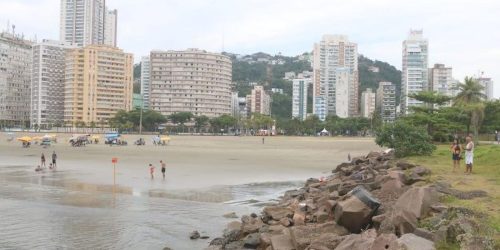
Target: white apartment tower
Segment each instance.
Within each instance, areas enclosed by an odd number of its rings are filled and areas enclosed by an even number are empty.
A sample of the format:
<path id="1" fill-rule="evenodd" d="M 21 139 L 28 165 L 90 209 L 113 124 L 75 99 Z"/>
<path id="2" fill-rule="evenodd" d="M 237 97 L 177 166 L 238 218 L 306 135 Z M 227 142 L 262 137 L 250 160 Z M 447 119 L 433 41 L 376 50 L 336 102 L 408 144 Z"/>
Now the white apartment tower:
<path id="1" fill-rule="evenodd" d="M 312 79 L 308 78 L 299 78 L 297 79 L 293 79 L 293 86 L 292 109 L 292 117 L 301 120 L 305 120 L 307 116 L 307 106 L 308 86 L 312 83 Z"/>
<path id="2" fill-rule="evenodd" d="M 390 122 L 394 122 L 396 117 L 396 90 L 395 85 L 390 82 L 380 82 L 377 90 L 376 97 L 376 112 L 380 112 L 379 113 L 384 123 Z"/>
<path id="3" fill-rule="evenodd" d="M 150 107 L 150 57 L 148 56 L 143 56 L 141 59 L 141 71 L 140 88 L 140 92 L 142 96 L 143 102 L 143 108 L 145 109 L 149 109 Z"/>
<path id="4" fill-rule="evenodd" d="M 9 33 L 0 33 L 0 127 L 5 126 L 26 126 L 29 121 L 30 105 L 31 70 L 32 64 L 32 43 L 19 36 Z"/>
<path id="5" fill-rule="evenodd" d="M 104 44 L 116 47 L 117 21 L 117 10 L 108 11 L 105 5 L 105 0 L 61 0 L 60 23 L 60 41 L 76 44 L 79 46 L 85 46 L 95 44 Z"/>
<path id="6" fill-rule="evenodd" d="M 417 106 L 422 104 L 422 102 L 416 100 L 408 97 L 408 95 L 431 89 L 430 88 L 428 82 L 428 41 L 423 36 L 423 30 L 410 30 L 410 33 L 407 39 L 403 41 L 402 58 L 402 71 L 401 94 L 401 113 L 407 114 L 410 106 Z"/>
<path id="7" fill-rule="evenodd" d="M 71 48 L 75 48 L 76 46 L 64 42 L 49 40 L 45 40 L 33 46 L 33 64 L 31 86 L 31 105 L 30 120 L 32 128 L 35 124 L 40 128 L 48 128 L 52 126 L 62 126 L 64 119 L 64 100 L 65 66 L 65 59 L 66 51 Z"/>
<path id="8" fill-rule="evenodd" d="M 205 115 L 211 118 L 216 117 L 226 114 L 231 114 L 232 63 L 229 57 L 218 53 L 213 53 L 195 49 L 189 49 L 182 51 L 152 51 L 150 54 L 150 109 L 160 112 L 164 115 L 169 115 L 178 112 L 191 112 L 194 116 Z"/>
<path id="9" fill-rule="evenodd" d="M 367 88 L 366 90 L 362 92 L 361 99 L 361 114 L 362 116 L 367 118 L 371 118 L 375 109 L 376 105 L 376 95 L 372 90 L 371 88 Z"/>
<path id="10" fill-rule="evenodd" d="M 443 64 L 435 64 L 434 67 L 429 69 L 429 85 L 431 90 L 443 95 L 451 97 L 455 97 L 458 91 L 457 88 L 457 81 L 453 79 L 452 74 L 452 67 L 447 67 Z M 450 101 L 447 106 L 451 105 Z"/>
<path id="11" fill-rule="evenodd" d="M 321 41 L 314 45 L 313 60 L 313 113 L 318 116 L 321 120 L 325 120 L 327 115 L 336 115 L 340 117 L 358 116 L 358 93 L 359 89 L 358 74 L 358 61 L 357 44 L 349 41 L 347 36 L 339 35 L 324 35 Z"/>
<path id="12" fill-rule="evenodd" d="M 481 77 L 476 79 L 481 86 L 483 86 L 483 93 L 486 97 L 486 100 L 491 100 L 494 98 L 493 95 L 493 82 L 491 78 L 483 77 Z"/>
<path id="13" fill-rule="evenodd" d="M 117 10 L 108 10 L 107 7 L 105 13 L 104 34 L 104 44 L 107 45 L 115 47 L 117 46 Z"/>

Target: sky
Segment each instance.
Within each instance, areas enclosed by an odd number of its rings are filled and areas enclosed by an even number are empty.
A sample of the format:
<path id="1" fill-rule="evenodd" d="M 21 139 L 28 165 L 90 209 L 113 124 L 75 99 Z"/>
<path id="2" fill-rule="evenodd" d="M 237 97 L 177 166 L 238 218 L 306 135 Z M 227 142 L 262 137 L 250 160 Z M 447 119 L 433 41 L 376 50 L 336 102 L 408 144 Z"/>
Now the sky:
<path id="1" fill-rule="evenodd" d="M 240 54 L 248 54 L 259 52 L 274 54 L 280 52 L 285 55 L 291 56 L 312 50 L 313 44 L 321 40 L 322 34 L 341 34 L 349 36 L 350 40 L 358 44 L 358 52 L 370 58 L 385 61 L 401 69 L 401 58 L 402 42 L 407 36 L 410 29 L 423 29 L 424 35 L 429 41 L 429 66 L 440 63 L 453 67 L 453 77 L 462 81 L 465 76 L 476 76 L 483 71 L 485 77 L 493 77 L 495 97 L 500 97 L 500 1 L 488 0 L 337 0 L 107 0 L 106 4 L 109 8 L 118 10 L 118 46 L 128 52 L 134 53 L 136 62 L 153 50 L 180 50 L 190 48 L 198 48 L 216 52 L 225 51 Z M 16 33 L 23 33 L 27 38 L 50 39 L 59 39 L 59 30 L 60 0 L 0 0 L 0 30 L 5 30 L 8 22 L 16 25 Z"/>

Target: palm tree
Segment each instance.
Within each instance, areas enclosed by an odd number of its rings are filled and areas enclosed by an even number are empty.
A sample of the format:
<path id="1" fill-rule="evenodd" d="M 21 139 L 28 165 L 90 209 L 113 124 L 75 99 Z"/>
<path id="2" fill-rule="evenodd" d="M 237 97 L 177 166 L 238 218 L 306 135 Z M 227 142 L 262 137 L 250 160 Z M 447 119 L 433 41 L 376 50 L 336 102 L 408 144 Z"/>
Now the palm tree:
<path id="1" fill-rule="evenodd" d="M 471 125 L 474 129 L 475 138 L 477 141 L 477 134 L 482 121 L 484 117 L 484 107 L 483 101 L 487 96 L 483 93 L 484 87 L 481 85 L 474 79 L 470 77 L 466 77 L 463 83 L 459 83 L 458 88 L 459 92 L 454 99 L 454 103 L 453 105 L 464 109 L 464 111 L 468 114 L 469 120 L 467 124 L 467 134 L 471 133 L 470 132 Z"/>

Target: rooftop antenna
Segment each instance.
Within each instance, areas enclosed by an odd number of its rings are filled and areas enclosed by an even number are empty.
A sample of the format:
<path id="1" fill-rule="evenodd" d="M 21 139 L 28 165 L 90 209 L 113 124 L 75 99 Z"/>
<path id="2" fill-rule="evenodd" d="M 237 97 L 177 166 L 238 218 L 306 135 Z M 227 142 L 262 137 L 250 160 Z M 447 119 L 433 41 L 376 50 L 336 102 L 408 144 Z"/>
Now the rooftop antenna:
<path id="1" fill-rule="evenodd" d="M 12 28 L 12 35 L 15 36 L 15 26 L 13 23 Z"/>

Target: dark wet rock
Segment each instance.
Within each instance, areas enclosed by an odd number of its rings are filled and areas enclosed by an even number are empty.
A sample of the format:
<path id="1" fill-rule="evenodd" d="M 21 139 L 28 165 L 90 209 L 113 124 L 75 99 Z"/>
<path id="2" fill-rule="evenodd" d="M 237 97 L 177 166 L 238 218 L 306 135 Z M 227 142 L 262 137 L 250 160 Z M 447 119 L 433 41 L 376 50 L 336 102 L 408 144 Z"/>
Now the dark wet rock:
<path id="1" fill-rule="evenodd" d="M 226 218 L 238 218 L 238 217 L 235 212 L 229 212 L 231 213 L 224 214 L 223 217 Z"/>
<path id="2" fill-rule="evenodd" d="M 304 198 L 305 191 L 304 189 L 301 189 L 297 190 L 290 190 L 285 192 L 284 197 L 285 200 L 289 200 L 293 198 L 298 198 L 300 200 Z"/>
<path id="3" fill-rule="evenodd" d="M 251 213 L 250 215 L 252 218 L 256 218 L 259 216 L 255 213 Z"/>
<path id="4" fill-rule="evenodd" d="M 402 161 L 398 162 L 397 161 L 396 167 L 402 170 L 404 170 L 411 169 L 416 167 L 416 165 L 406 162 Z"/>
<path id="5" fill-rule="evenodd" d="M 313 184 L 321 182 L 318 180 L 320 179 L 314 178 L 310 178 L 306 180 L 305 186 L 308 187 Z"/>
<path id="6" fill-rule="evenodd" d="M 263 209 L 264 214 L 268 215 L 271 218 L 278 221 L 283 218 L 285 217 L 289 217 L 292 218 L 293 216 L 293 211 L 290 209 L 286 207 L 280 207 L 272 206 L 268 206 Z"/>
<path id="7" fill-rule="evenodd" d="M 416 234 L 407 234 L 403 235 L 390 246 L 391 248 L 395 249 L 416 250 L 435 250 L 435 247 L 433 242 L 423 238 L 415 235 Z"/>
<path id="8" fill-rule="evenodd" d="M 260 234 L 258 233 L 248 234 L 243 240 L 243 244 L 244 243 L 243 247 L 251 249 L 257 249 L 260 244 Z"/>
<path id="9" fill-rule="evenodd" d="M 209 245 L 212 246 L 223 246 L 225 244 L 225 240 L 226 239 L 222 238 L 218 237 L 220 238 L 215 238 L 211 241 Z"/>
<path id="10" fill-rule="evenodd" d="M 239 250 L 243 249 L 243 244 L 245 244 L 241 241 L 233 241 L 235 242 L 230 242 L 225 245 L 224 245 L 223 249 L 226 250 Z"/>
<path id="11" fill-rule="evenodd" d="M 395 204 L 395 209 L 406 210 L 414 214 L 417 219 L 421 218 L 425 216 L 429 212 L 431 205 L 437 203 L 438 197 L 434 189 L 429 187 L 413 187 L 407 191 L 399 197 Z"/>
<path id="12" fill-rule="evenodd" d="M 363 229 L 369 224 L 374 213 L 380 205 L 379 201 L 375 198 L 367 191 L 362 187 L 357 187 L 353 189 L 348 198 L 344 200 L 339 202 L 335 208 L 335 219 L 338 223 L 346 228 L 353 233 L 359 233 Z"/>
<path id="13" fill-rule="evenodd" d="M 189 239 L 199 239 L 200 237 L 200 233 L 197 231 L 193 231 L 194 232 L 191 232 L 189 237 L 191 238 Z"/>
<path id="14" fill-rule="evenodd" d="M 224 231 L 224 233 L 223 235 L 227 242 L 237 241 L 240 237 L 242 233 L 241 226 L 242 228 L 242 223 L 235 221 L 229 223 Z"/>
<path id="15" fill-rule="evenodd" d="M 348 234 L 348 231 L 343 227 L 338 225 L 334 222 L 327 222 L 329 223 L 315 224 L 310 224 L 302 226 L 296 226 L 289 228 L 289 233 L 291 237 L 294 246 L 298 249 L 304 249 L 311 244 L 314 239 L 318 238 L 322 235 L 327 233 L 334 234 L 340 236 Z"/>
<path id="16" fill-rule="evenodd" d="M 168 247 L 164 247 L 163 250 L 172 250 L 172 249 Z"/>

